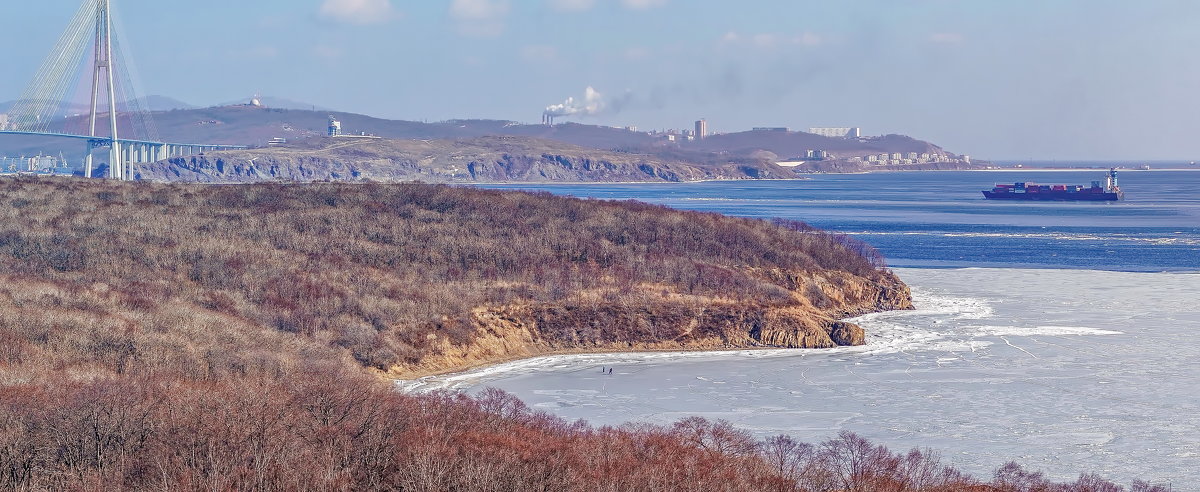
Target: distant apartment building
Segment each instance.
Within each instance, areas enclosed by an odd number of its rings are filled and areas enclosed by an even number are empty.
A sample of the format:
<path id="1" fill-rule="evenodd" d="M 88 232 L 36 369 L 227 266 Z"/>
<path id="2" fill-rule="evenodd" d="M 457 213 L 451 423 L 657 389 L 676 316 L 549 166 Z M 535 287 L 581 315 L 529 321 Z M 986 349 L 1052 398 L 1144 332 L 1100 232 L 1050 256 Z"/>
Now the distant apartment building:
<path id="1" fill-rule="evenodd" d="M 343 129 L 342 123 L 332 115 L 329 118 L 327 136 L 331 138 L 347 138 L 370 139 L 381 139 L 381 137 L 361 132 L 354 134 L 346 133 Z"/>
<path id="2" fill-rule="evenodd" d="M 808 133 L 815 134 L 821 136 L 835 138 L 861 138 L 861 128 L 855 127 L 815 127 L 809 129 Z"/>
<path id="3" fill-rule="evenodd" d="M 0 114 L 0 131 L 4 131 L 9 129 L 9 116 L 6 114 Z"/>
<path id="4" fill-rule="evenodd" d="M 39 173 L 54 172 L 59 169 L 68 167 L 68 163 L 61 155 L 58 157 L 42 155 L 31 157 L 22 157 L 18 158 L 6 157 L 0 157 L 0 172 L 16 173 L 17 172 L 30 172 Z"/>
<path id="5" fill-rule="evenodd" d="M 695 122 L 695 137 L 698 139 L 705 139 L 708 135 L 708 130 L 707 123 L 706 119 L 701 119 Z"/>
<path id="6" fill-rule="evenodd" d="M 754 127 L 751 131 L 760 132 L 781 132 L 785 133 L 790 131 L 790 128 L 786 127 Z"/>
<path id="7" fill-rule="evenodd" d="M 872 164 L 881 165 L 904 165 L 934 163 L 945 163 L 949 162 L 960 163 L 970 163 L 970 156 L 962 156 L 956 157 L 936 152 L 916 153 L 918 152 L 906 152 L 904 153 L 887 153 L 869 154 L 859 157 L 849 157 L 853 161 L 864 161 Z M 837 158 L 831 155 L 827 158 Z"/>

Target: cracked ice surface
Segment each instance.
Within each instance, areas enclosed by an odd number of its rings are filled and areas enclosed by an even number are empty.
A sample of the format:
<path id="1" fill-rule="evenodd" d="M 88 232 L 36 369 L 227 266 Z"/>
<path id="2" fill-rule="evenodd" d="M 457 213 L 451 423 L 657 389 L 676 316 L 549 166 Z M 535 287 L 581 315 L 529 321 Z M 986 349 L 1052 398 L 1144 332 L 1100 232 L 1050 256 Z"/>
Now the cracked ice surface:
<path id="1" fill-rule="evenodd" d="M 1200 274 L 1001 269 L 899 269 L 898 274 L 913 287 L 916 311 L 871 314 L 856 319 L 868 332 L 867 346 L 824 350 L 785 350 L 553 356 L 505 364 L 467 373 L 404 383 L 409 389 L 452 388 L 473 392 L 489 386 L 512 392 L 532 406 L 566 418 L 607 426 L 636 421 L 666 424 L 691 415 L 727 420 L 761 437 L 783 433 L 814 443 L 847 429 L 899 451 L 914 447 L 932 448 L 964 470 L 984 477 L 1010 459 L 1064 481 L 1087 471 L 1126 483 L 1134 479 L 1200 485 L 1200 393 L 1194 371 L 1200 366 Z M 601 375 L 600 367 L 615 367 L 614 375 Z"/>

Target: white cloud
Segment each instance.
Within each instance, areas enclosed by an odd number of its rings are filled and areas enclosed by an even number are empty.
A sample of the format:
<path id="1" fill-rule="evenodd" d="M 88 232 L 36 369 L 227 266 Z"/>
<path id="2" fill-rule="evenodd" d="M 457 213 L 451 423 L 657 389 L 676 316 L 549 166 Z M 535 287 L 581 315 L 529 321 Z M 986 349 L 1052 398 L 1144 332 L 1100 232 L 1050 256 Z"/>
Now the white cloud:
<path id="1" fill-rule="evenodd" d="M 472 36 L 489 37 L 497 36 L 503 33 L 505 26 L 505 20 L 511 8 L 510 2 L 506 0 L 453 0 L 450 6 L 450 16 L 458 21 L 459 32 Z"/>
<path id="2" fill-rule="evenodd" d="M 719 44 L 732 46 L 748 44 L 761 49 L 772 49 L 790 46 L 815 47 L 826 43 L 825 38 L 818 34 L 810 32 L 806 32 L 798 34 L 761 33 L 745 35 L 731 31 L 719 37 Z"/>
<path id="3" fill-rule="evenodd" d="M 643 10 L 652 8 L 665 6 L 670 0 L 621 0 L 622 5 L 630 9 Z"/>
<path id="4" fill-rule="evenodd" d="M 319 11 L 321 17 L 341 22 L 356 24 L 371 24 L 386 23 L 399 17 L 399 13 L 393 7 L 390 0 L 325 0 Z"/>
<path id="5" fill-rule="evenodd" d="M 462 20 L 490 20 L 503 17 L 507 15 L 510 9 L 510 3 L 506 0 L 453 0 L 450 7 L 451 14 L 454 18 Z"/>
<path id="6" fill-rule="evenodd" d="M 559 11 L 584 11 L 589 10 L 595 6 L 597 0 L 548 0 L 550 7 Z"/>
<path id="7" fill-rule="evenodd" d="M 666 6 L 670 0 L 545 0 L 551 9 L 562 12 L 582 12 L 591 10 L 595 7 L 602 1 L 609 1 L 620 4 L 623 8 L 634 10 L 645 10 L 653 8 Z"/>

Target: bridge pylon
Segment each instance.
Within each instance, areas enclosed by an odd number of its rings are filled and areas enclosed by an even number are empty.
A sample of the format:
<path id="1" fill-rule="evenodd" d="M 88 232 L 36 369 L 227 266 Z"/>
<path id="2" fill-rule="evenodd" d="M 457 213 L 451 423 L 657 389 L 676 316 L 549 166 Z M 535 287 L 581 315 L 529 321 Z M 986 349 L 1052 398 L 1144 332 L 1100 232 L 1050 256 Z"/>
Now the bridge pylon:
<path id="1" fill-rule="evenodd" d="M 127 168 L 130 164 L 123 161 L 118 139 L 117 104 L 114 76 L 115 61 L 112 48 L 112 24 L 110 0 L 90 0 L 98 2 L 96 13 L 93 75 L 92 79 L 90 113 L 90 137 L 97 137 L 98 109 L 98 100 L 102 83 L 107 94 L 108 106 L 108 122 L 110 129 L 110 137 L 109 178 L 121 180 L 130 179 L 132 174 Z M 86 158 L 86 176 L 91 178 L 93 171 L 92 143 L 89 142 Z"/>
<path id="2" fill-rule="evenodd" d="M 141 106 L 130 74 L 135 73 L 127 57 L 122 56 L 119 24 L 113 16 L 112 0 L 82 0 L 81 5 L 60 39 L 11 111 L 9 128 L 0 128 L 0 135 L 34 136 L 82 140 L 86 151 L 83 157 L 85 176 L 92 177 L 96 170 L 93 152 L 101 148 L 108 148 L 108 165 L 107 178 L 121 180 L 136 180 L 135 165 L 172 158 L 192 156 L 207 151 L 246 149 L 243 145 L 160 142 L 149 109 Z M 61 106 L 70 102 L 67 98 L 74 94 L 74 83 L 86 84 L 86 74 L 79 73 L 91 66 L 90 106 L 87 121 L 79 121 L 86 129 L 66 126 L 78 120 L 64 116 Z M 119 117 L 128 119 L 129 126 L 120 131 Z M 120 104 L 133 105 L 120 114 L 117 109 Z M 91 63 L 84 62 L 90 47 Z M 140 129 L 143 135 L 132 137 Z"/>

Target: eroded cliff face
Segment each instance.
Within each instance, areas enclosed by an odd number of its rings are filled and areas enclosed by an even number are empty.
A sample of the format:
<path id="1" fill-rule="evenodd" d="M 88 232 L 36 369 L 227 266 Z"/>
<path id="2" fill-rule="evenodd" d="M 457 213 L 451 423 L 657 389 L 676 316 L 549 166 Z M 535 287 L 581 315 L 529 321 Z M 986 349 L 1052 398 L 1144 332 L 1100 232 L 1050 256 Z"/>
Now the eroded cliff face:
<path id="1" fill-rule="evenodd" d="M 609 351 L 706 350 L 737 348 L 827 348 L 865 344 L 866 338 L 862 327 L 839 319 L 874 312 L 912 308 L 909 288 L 891 273 L 883 272 L 870 279 L 835 271 L 811 272 L 759 272 L 785 284 L 792 296 L 789 302 L 737 303 L 717 298 L 695 298 L 660 290 L 658 286 L 644 286 L 647 302 L 635 307 L 602 302 L 603 296 L 593 295 L 554 304 L 526 304 L 477 308 L 468 320 L 450 321 L 446 323 L 470 323 L 477 334 L 469 343 L 457 344 L 437 337 L 445 326 L 429 326 L 429 335 L 436 346 L 435 354 L 418 362 L 394 366 L 388 375 L 397 378 L 411 378 L 528 357 L 558 353 Z"/>
<path id="2" fill-rule="evenodd" d="M 773 179 L 795 177 L 794 173 L 767 161 L 748 163 L 700 164 L 642 154 L 595 150 L 542 139 L 518 137 L 483 137 L 474 139 L 438 140 L 326 139 L 304 145 L 210 153 L 138 165 L 138 179 L 158 181 L 215 183 L 242 183 L 268 181 L 366 181 L 383 182 L 418 181 L 438 183 L 666 181 L 675 182 L 714 179 Z"/>

